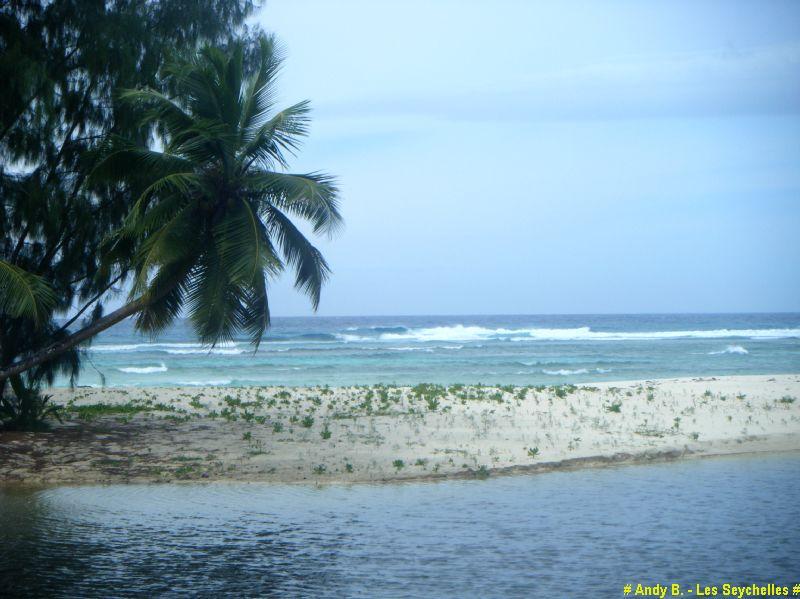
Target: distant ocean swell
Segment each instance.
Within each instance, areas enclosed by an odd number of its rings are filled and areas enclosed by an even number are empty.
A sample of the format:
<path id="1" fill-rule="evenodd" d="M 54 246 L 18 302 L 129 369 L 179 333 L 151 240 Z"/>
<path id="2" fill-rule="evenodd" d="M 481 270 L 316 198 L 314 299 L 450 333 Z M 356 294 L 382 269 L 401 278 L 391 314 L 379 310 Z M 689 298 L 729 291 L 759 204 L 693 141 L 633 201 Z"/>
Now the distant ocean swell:
<path id="1" fill-rule="evenodd" d="M 410 329 L 405 327 L 378 327 L 354 330 L 359 334 L 349 332 L 333 333 L 309 333 L 269 337 L 264 338 L 266 344 L 293 343 L 291 344 L 390 342 L 458 342 L 493 341 L 648 341 L 678 339 L 718 339 L 735 338 L 758 339 L 800 339 L 800 328 L 746 329 L 683 330 L 665 331 L 594 331 L 588 326 L 572 328 L 530 328 L 512 329 L 462 325 L 458 325 Z M 155 342 L 128 344 L 95 344 L 88 349 L 94 352 L 126 352 L 137 351 L 160 352 L 177 355 L 205 354 L 236 355 L 248 352 L 247 345 L 231 342 L 210 348 L 197 343 L 168 343 Z M 717 353 L 732 353 L 747 354 L 747 350 L 738 345 L 731 345 Z M 427 351 L 419 347 L 389 347 L 393 351 Z M 460 350 L 464 345 L 443 345 L 434 349 Z M 290 351 L 292 348 L 278 348 L 271 351 Z"/>

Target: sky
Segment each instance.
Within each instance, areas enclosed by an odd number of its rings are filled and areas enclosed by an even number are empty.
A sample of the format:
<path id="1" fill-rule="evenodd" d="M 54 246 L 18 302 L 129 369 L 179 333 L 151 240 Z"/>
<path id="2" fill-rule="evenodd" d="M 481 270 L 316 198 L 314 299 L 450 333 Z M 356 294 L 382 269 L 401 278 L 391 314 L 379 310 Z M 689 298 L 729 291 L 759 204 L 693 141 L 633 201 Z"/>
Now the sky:
<path id="1" fill-rule="evenodd" d="M 333 239 L 317 240 L 334 272 L 322 295 L 320 315 L 598 313 L 800 311 L 800 2 L 738 1 L 642 2 L 424 1 L 382 2 L 269 0 L 254 22 L 277 35 L 288 53 L 279 85 L 284 105 L 309 98 L 313 107 L 311 134 L 290 169 L 296 172 L 323 170 L 338 177 L 345 228 Z M 273 316 L 311 315 L 308 301 L 292 289 L 289 275 L 270 287 Z"/>

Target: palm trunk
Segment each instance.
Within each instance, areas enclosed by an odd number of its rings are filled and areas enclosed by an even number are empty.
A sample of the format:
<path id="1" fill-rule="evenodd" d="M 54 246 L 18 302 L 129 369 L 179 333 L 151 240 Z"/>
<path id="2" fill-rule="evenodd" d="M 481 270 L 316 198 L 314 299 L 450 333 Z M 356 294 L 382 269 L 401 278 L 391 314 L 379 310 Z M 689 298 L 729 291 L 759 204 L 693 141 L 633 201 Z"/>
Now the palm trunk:
<path id="1" fill-rule="evenodd" d="M 7 367 L 0 370 L 0 382 L 26 371 L 52 359 L 71 349 L 82 342 L 92 337 L 145 308 L 147 304 L 145 298 L 140 297 L 94 322 L 82 329 L 38 352 Z"/>

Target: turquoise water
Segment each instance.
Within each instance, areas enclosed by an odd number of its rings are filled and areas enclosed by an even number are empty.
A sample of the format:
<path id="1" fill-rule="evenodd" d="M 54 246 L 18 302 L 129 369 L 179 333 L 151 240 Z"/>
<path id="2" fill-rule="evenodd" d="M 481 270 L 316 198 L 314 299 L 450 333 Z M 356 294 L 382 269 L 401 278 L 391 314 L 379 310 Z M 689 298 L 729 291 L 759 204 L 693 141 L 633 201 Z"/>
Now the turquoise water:
<path id="1" fill-rule="evenodd" d="M 238 484 L 76 487 L 14 493 L 0 489 L 0 595 L 78 597 L 178 596 L 467 597 L 621 597 L 624 583 L 704 585 L 771 583 L 790 586 L 800 581 L 797 559 L 800 541 L 800 453 L 757 457 L 718 458 L 676 463 L 449 482 L 324 487 Z"/>
<path id="2" fill-rule="evenodd" d="M 123 323 L 101 335 L 87 351 L 79 384 L 99 385 L 105 376 L 106 385 L 317 385 L 438 382 L 538 384 L 710 375 L 800 372 L 800 314 L 727 314 L 713 315 L 426 316 L 277 318 L 255 355 L 245 341 L 235 341 L 212 349 L 200 347 L 183 321 L 154 341 L 134 334 L 130 323 Z"/>

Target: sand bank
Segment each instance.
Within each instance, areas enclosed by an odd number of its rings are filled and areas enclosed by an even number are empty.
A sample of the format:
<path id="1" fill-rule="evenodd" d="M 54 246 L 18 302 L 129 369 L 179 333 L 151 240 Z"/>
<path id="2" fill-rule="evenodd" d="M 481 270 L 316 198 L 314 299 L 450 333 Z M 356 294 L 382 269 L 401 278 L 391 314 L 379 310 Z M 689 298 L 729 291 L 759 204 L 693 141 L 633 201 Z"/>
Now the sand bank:
<path id="1" fill-rule="evenodd" d="M 0 484 L 72 484 L 199 481 L 358 482 L 453 476 L 479 476 L 625 462 L 750 452 L 800 450 L 800 374 L 679 379 L 549 387 L 433 386 L 318 387 L 53 389 L 54 400 L 64 406 L 63 421 L 47 433 L 0 432 Z"/>

